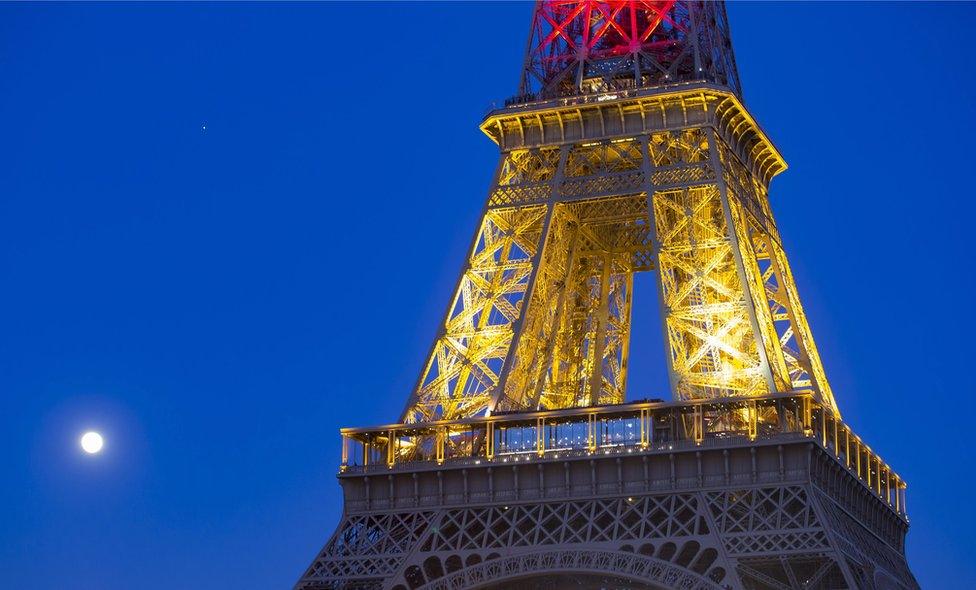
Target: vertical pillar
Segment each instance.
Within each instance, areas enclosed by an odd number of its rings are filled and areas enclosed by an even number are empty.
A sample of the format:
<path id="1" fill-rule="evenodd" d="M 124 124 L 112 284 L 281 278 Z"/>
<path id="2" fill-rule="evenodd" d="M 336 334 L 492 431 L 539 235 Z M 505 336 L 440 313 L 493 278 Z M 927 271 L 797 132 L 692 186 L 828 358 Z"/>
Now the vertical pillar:
<path id="1" fill-rule="evenodd" d="M 348 467 L 348 439 L 345 435 L 341 435 L 341 455 L 340 472 L 345 471 Z"/>
<path id="2" fill-rule="evenodd" d="M 517 463 L 511 466 L 513 474 L 513 488 L 514 496 L 516 500 L 519 498 L 519 494 L 520 486 L 519 488 L 518 467 Z"/>
<path id="3" fill-rule="evenodd" d="M 649 445 L 649 421 L 650 413 L 648 409 L 640 409 L 640 447 L 646 449 Z"/>
<path id="4" fill-rule="evenodd" d="M 812 404 L 810 396 L 803 396 L 801 399 L 801 415 L 802 427 L 806 435 L 811 436 L 813 432 L 812 427 Z"/>
<path id="5" fill-rule="evenodd" d="M 755 400 L 749 400 L 747 403 L 747 418 L 748 438 L 751 440 L 755 440 L 757 436 L 757 430 L 758 412 L 757 405 Z"/>
<path id="6" fill-rule="evenodd" d="M 696 444 L 701 444 L 704 435 L 703 414 L 703 405 L 694 405 L 694 420 L 693 433 Z"/>
<path id="7" fill-rule="evenodd" d="M 819 413 L 821 425 L 821 437 L 822 445 L 827 449 L 827 414 L 826 410 L 822 407 L 819 408 Z"/>
<path id="8" fill-rule="evenodd" d="M 778 445 L 777 448 L 779 463 L 779 478 L 782 482 L 785 478 L 785 465 L 784 454 L 782 445 Z"/>
<path id="9" fill-rule="evenodd" d="M 840 458 L 839 437 L 839 421 L 835 416 L 833 419 L 833 436 L 835 457 Z"/>
<path id="10" fill-rule="evenodd" d="M 536 451 L 538 456 L 541 457 L 544 455 L 545 449 L 544 438 L 544 434 L 545 423 L 543 418 L 538 418 L 536 426 Z"/>
<path id="11" fill-rule="evenodd" d="M 889 505 L 892 503 L 891 498 L 891 473 L 890 469 L 886 465 L 885 478 L 885 491 L 886 499 Z"/>
<path id="12" fill-rule="evenodd" d="M 591 459 L 589 462 L 590 470 L 590 480 L 591 494 L 596 495 L 597 485 L 597 479 L 595 467 L 595 461 Z"/>
<path id="13" fill-rule="evenodd" d="M 845 453 L 846 467 L 849 469 L 851 465 L 850 448 L 850 442 L 851 432 L 849 428 L 845 426 Z"/>
<path id="14" fill-rule="evenodd" d="M 674 453 L 669 453 L 670 469 L 670 483 L 673 490 L 677 485 L 676 480 L 676 476 L 675 457 Z"/>
<path id="15" fill-rule="evenodd" d="M 446 432 L 444 427 L 437 428 L 435 439 L 435 456 L 437 464 L 442 464 L 445 459 L 445 444 Z"/>
<path id="16" fill-rule="evenodd" d="M 621 458 L 617 457 L 615 461 L 616 465 L 617 477 L 617 488 L 618 492 L 623 492 L 623 483 L 622 462 Z"/>
<path id="17" fill-rule="evenodd" d="M 390 430 L 388 434 L 387 455 L 387 464 L 389 468 L 393 468 L 395 461 L 397 439 L 395 430 Z"/>
<path id="18" fill-rule="evenodd" d="M 880 497 L 881 495 L 881 480 L 882 466 L 880 456 L 875 455 L 875 459 L 877 467 L 875 475 L 875 480 L 877 492 Z"/>
<path id="19" fill-rule="evenodd" d="M 865 454 L 866 469 L 865 470 L 866 482 L 868 487 L 872 489 L 872 480 L 871 476 L 872 466 L 872 457 L 871 453 L 870 448 L 862 444 Z"/>
<path id="20" fill-rule="evenodd" d="M 612 257 L 608 255 L 602 258 L 602 271 L 600 287 L 601 291 L 599 307 L 595 314 L 597 325 L 595 339 L 593 343 L 593 358 L 589 383 L 589 405 L 598 405 L 603 383 L 603 357 L 605 353 L 606 335 L 609 318 L 609 303 Z"/>
<path id="21" fill-rule="evenodd" d="M 494 454 L 494 426 L 493 421 L 490 420 L 486 422 L 486 457 L 489 461 L 493 460 Z"/>
<path id="22" fill-rule="evenodd" d="M 895 476 L 895 506 L 896 512 L 901 513 L 900 491 L 900 487 L 901 483 L 899 476 Z"/>
<path id="23" fill-rule="evenodd" d="M 564 470 L 564 495 L 569 496 L 572 488 L 571 483 L 569 462 L 563 462 Z"/>
<path id="24" fill-rule="evenodd" d="M 597 447 L 596 434 L 596 414 L 591 412 L 588 416 L 588 437 L 587 441 L 588 445 L 588 449 L 591 453 L 595 451 Z"/>
<path id="25" fill-rule="evenodd" d="M 751 482 L 756 483 L 758 474 L 757 463 L 756 450 L 755 446 L 750 446 L 751 464 Z"/>

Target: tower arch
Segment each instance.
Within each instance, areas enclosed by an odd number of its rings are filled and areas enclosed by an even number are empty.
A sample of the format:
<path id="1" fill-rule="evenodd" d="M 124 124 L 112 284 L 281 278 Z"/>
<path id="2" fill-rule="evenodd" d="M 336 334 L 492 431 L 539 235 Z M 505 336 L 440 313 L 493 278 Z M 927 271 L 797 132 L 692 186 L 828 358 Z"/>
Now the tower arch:
<path id="1" fill-rule="evenodd" d="M 679 565 L 643 555 L 619 551 L 592 551 L 539 549 L 535 551 L 500 557 L 473 565 L 420 586 L 422 590 L 455 590 L 461 588 L 469 590 L 494 590 L 511 587 L 513 583 L 532 580 L 537 585 L 554 576 L 572 574 L 583 577 L 582 589 L 590 588 L 585 584 L 589 580 L 598 581 L 607 577 L 624 580 L 632 584 L 627 590 L 722 590 L 721 586 L 709 579 Z"/>

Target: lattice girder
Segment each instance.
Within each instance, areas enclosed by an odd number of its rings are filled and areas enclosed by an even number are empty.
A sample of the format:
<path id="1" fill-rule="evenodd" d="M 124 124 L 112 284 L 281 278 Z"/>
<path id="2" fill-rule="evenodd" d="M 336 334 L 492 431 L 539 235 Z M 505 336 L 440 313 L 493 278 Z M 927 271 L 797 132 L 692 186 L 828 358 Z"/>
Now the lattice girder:
<path id="1" fill-rule="evenodd" d="M 804 316 L 772 216 L 764 184 L 715 128 L 706 125 L 652 132 L 642 135 L 511 150 L 503 153 L 485 211 L 485 220 L 449 315 L 408 411 L 408 421 L 461 418 L 499 411 L 621 403 L 625 399 L 634 273 L 650 271 L 656 275 L 666 340 L 671 398 L 685 400 L 762 395 L 793 390 L 811 389 L 836 412 L 836 407 Z M 534 195 L 532 204 L 510 206 L 520 195 Z"/>
<path id="2" fill-rule="evenodd" d="M 667 316 L 665 320 L 671 351 L 670 359 L 676 397 L 682 399 L 736 395 L 761 395 L 771 389 L 764 379 L 762 361 L 756 349 L 757 339 L 753 332 L 741 282 L 739 278 L 734 249 L 723 209 L 722 196 L 716 186 L 707 186 L 656 193 L 653 198 L 659 245 L 658 258 L 664 304 Z"/>
<path id="3" fill-rule="evenodd" d="M 629 575 L 640 570 L 647 580 L 668 588 L 760 590 L 832 590 L 875 587 L 860 581 L 867 577 L 889 580 L 894 585 L 881 587 L 918 588 L 901 555 L 884 544 L 808 483 L 797 482 L 681 492 L 614 494 L 587 497 L 441 507 L 436 510 L 410 509 L 346 516 L 338 531 L 297 587 L 342 590 L 365 587 L 458 589 L 480 587 L 485 581 L 571 571 Z"/>
<path id="4" fill-rule="evenodd" d="M 296 586 L 300 590 L 528 589 L 535 583 L 705 590 L 830 590 L 880 588 L 918 590 L 903 553 L 907 521 L 904 481 L 842 422 L 810 329 L 769 203 L 768 182 L 787 165 L 742 104 L 723 3 L 694 0 L 538 0 L 519 95 L 487 115 L 480 128 L 500 146 L 501 156 L 476 235 L 421 374 L 398 424 L 343 430 L 342 482 L 345 508 L 337 531 Z M 626 401 L 633 308 L 656 298 L 665 339 L 670 390 L 653 399 Z M 656 294 L 634 294 L 634 274 L 649 271 L 656 279 Z"/>
<path id="5" fill-rule="evenodd" d="M 405 418 L 411 421 L 425 421 L 438 418 L 455 418 L 482 413 L 490 402 L 493 389 L 499 382 L 499 373 L 508 353 L 513 333 L 512 326 L 518 317 L 543 231 L 546 209 L 543 205 L 518 208 L 494 209 L 486 212 L 466 268 L 461 278 L 441 335 L 436 340 Z"/>
<path id="6" fill-rule="evenodd" d="M 563 96 L 592 92 L 621 90 L 696 80 L 705 80 L 720 84 L 738 92 L 739 82 L 730 44 L 724 5 L 720 3 L 677 0 L 540 0 L 536 6 L 523 72 L 520 98 Z"/>

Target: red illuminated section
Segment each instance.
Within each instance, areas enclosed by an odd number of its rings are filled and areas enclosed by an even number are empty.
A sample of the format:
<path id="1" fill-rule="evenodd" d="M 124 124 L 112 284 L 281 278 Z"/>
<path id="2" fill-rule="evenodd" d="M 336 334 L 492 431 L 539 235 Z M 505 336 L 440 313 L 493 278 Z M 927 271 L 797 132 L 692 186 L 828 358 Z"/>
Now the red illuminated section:
<path id="1" fill-rule="evenodd" d="M 724 10 L 722 3 L 674 0 L 543 0 L 536 4 L 521 91 L 526 95 L 554 96 L 646 86 L 698 79 L 716 81 L 737 90 Z"/>
<path id="2" fill-rule="evenodd" d="M 651 49 L 673 42 L 669 37 L 668 29 L 682 28 L 669 14 L 675 4 L 674 0 L 651 2 L 621 0 L 613 2 L 588 1 L 549 1 L 542 4 L 540 16 L 552 28 L 535 49 L 553 67 L 559 69 L 570 59 L 598 58 L 629 53 L 642 49 Z M 665 23 L 670 26 L 661 27 Z"/>

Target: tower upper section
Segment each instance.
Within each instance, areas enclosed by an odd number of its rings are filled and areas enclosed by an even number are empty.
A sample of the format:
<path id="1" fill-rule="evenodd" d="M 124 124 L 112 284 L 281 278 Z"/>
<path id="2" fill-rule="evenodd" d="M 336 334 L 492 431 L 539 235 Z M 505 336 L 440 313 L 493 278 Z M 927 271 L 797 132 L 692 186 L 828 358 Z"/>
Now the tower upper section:
<path id="1" fill-rule="evenodd" d="M 706 82 L 724 87 L 741 96 L 724 3 L 688 0 L 537 0 L 523 70 L 518 102 L 610 91 L 661 86 L 692 82 Z"/>

